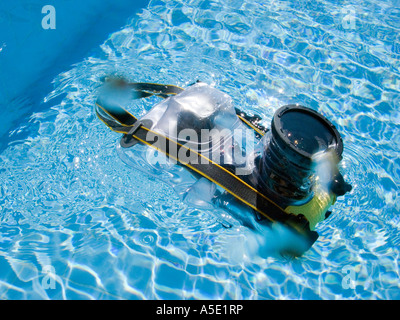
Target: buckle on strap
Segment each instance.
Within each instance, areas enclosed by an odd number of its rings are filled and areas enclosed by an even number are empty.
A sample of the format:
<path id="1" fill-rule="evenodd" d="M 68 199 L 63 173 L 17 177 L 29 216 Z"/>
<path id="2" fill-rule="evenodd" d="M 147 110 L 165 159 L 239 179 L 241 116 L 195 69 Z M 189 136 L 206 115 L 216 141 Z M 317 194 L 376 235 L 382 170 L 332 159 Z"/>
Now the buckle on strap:
<path id="1" fill-rule="evenodd" d="M 149 128 L 153 125 L 151 120 L 143 119 L 145 120 L 140 120 L 136 121 L 134 125 L 132 127 L 128 132 L 129 133 L 124 134 L 120 141 L 120 143 L 121 147 L 126 148 L 132 147 L 132 146 L 136 145 L 139 141 L 134 138 L 133 135 L 143 126 Z"/>

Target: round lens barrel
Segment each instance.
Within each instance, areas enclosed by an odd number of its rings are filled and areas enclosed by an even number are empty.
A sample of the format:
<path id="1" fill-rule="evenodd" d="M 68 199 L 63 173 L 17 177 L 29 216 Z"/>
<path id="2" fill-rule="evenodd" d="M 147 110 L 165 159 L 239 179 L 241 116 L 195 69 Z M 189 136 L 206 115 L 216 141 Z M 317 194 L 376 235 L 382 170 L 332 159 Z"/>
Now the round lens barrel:
<path id="1" fill-rule="evenodd" d="M 312 109 L 297 105 L 287 105 L 277 110 L 272 121 L 272 135 L 278 145 L 285 151 L 287 157 L 298 165 L 308 167 L 312 162 L 313 155 L 319 152 L 323 152 L 329 149 L 333 149 L 340 160 L 343 152 L 343 143 L 339 133 L 333 124 L 324 117 Z"/>
<path id="2" fill-rule="evenodd" d="M 263 156 L 259 164 L 259 174 L 258 185 L 266 192 L 279 199 L 287 202 L 307 199 L 312 194 L 312 183 L 311 178 L 314 172 L 313 164 L 313 156 L 318 152 L 323 152 L 329 150 L 333 150 L 337 155 L 340 162 L 343 149 L 343 142 L 336 128 L 325 118 L 317 112 L 305 107 L 297 105 L 287 105 L 277 110 L 274 115 L 271 126 L 271 135 L 264 148 Z"/>

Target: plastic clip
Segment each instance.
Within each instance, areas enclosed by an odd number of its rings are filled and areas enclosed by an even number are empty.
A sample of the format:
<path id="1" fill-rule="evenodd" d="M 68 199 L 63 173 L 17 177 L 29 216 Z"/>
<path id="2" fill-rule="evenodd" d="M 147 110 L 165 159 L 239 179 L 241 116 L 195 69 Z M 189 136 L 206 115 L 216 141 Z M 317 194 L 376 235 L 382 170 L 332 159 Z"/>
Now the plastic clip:
<path id="1" fill-rule="evenodd" d="M 136 121 L 134 125 L 132 127 L 127 134 L 124 134 L 120 141 L 120 143 L 121 147 L 126 148 L 132 147 L 132 146 L 136 145 L 139 141 L 134 138 L 133 135 L 143 126 L 149 128 L 152 126 L 152 121 L 148 120 L 144 119 L 146 120 L 140 120 Z"/>

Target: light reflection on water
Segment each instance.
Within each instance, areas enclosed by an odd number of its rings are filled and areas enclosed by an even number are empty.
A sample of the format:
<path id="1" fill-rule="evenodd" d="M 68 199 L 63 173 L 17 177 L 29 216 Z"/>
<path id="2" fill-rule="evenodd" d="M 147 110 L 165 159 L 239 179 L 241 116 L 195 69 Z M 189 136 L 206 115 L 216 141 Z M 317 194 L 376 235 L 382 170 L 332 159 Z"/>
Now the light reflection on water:
<path id="1" fill-rule="evenodd" d="M 54 91 L 47 96 L 47 101 L 66 93 L 62 103 L 32 116 L 17 129 L 26 133 L 26 138 L 13 143 L 0 154 L 0 299 L 187 299 L 271 299 L 398 298 L 399 212 L 399 96 L 399 9 L 390 2 L 346 2 L 344 11 L 341 1 L 298 2 L 276 1 L 264 4 L 253 1 L 211 1 L 188 1 L 154 1 L 124 28 L 112 34 L 95 54 L 57 77 Z M 335 204 L 331 217 L 319 225 L 320 239 L 304 257 L 292 261 L 281 258 L 235 255 L 228 245 L 248 241 L 252 236 L 244 227 L 224 228 L 212 214 L 183 204 L 170 187 L 125 165 L 116 155 L 116 137 L 95 116 L 93 109 L 99 78 L 110 73 L 117 73 L 135 81 L 149 81 L 187 86 L 198 79 L 213 85 L 232 96 L 237 106 L 262 116 L 267 126 L 275 109 L 284 104 L 295 102 L 307 105 L 319 111 L 336 124 L 344 139 L 345 148 L 342 166 L 345 178 L 353 184 L 353 191 Z M 44 289 L 45 270 L 49 265 L 54 267 L 56 289 Z M 355 288 L 346 289 L 343 283 L 349 265 L 354 272 Z M 140 116 L 155 101 L 132 104 L 131 111 Z M 349 13 L 356 21 L 353 29 L 342 23 Z"/>

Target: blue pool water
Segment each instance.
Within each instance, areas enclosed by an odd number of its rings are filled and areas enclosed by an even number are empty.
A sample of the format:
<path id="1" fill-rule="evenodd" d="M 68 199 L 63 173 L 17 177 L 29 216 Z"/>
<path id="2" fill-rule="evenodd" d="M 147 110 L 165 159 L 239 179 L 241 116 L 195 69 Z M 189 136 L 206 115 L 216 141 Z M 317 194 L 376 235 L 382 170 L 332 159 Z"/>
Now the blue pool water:
<path id="1" fill-rule="evenodd" d="M 80 46 L 89 41 L 75 24 L 76 35 L 69 44 L 76 55 L 73 60 L 64 51 L 47 53 L 56 61 L 41 69 L 33 51 L 31 55 L 18 54 L 2 63 L 0 89 L 4 93 L 1 107 L 0 164 L 0 299 L 399 299 L 400 163 L 400 69 L 400 3 L 394 0 L 376 1 L 213 0 L 152 0 L 139 8 L 127 7 L 115 14 L 128 13 L 119 26 L 108 20 L 102 27 L 107 34 L 84 50 Z M 186 86 L 198 80 L 204 81 L 229 94 L 236 105 L 247 112 L 261 114 L 267 127 L 278 106 L 290 103 L 300 103 L 319 111 L 335 123 L 343 137 L 345 148 L 341 171 L 354 187 L 351 192 L 338 200 L 329 219 L 318 225 L 319 239 L 303 257 L 291 260 L 274 256 L 261 258 L 236 248 L 233 255 L 231 243 L 246 242 L 251 235 L 245 227 L 225 228 L 213 214 L 181 202 L 170 186 L 126 165 L 118 156 L 116 148 L 120 137 L 106 128 L 95 116 L 94 109 L 100 78 L 109 74 L 120 74 L 133 81 L 159 82 Z M 4 76 L 19 59 L 32 59 L 22 71 L 24 85 Z M 142 116 L 155 100 L 132 103 L 131 112 Z M 14 41 L 9 34 L 0 43 L 0 62 Z M 92 9 L 88 7 L 81 10 L 70 9 L 76 14 L 76 23 L 84 23 Z M 1 21 L 8 21 L 9 8 L 1 4 Z M 38 30 L 36 43 L 46 41 Z M 25 90 L 31 82 L 35 82 L 35 90 Z M 92 20 L 98 22 L 101 11 Z"/>

